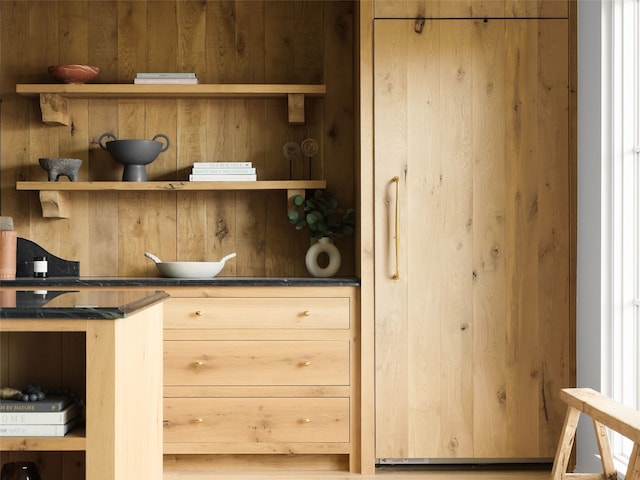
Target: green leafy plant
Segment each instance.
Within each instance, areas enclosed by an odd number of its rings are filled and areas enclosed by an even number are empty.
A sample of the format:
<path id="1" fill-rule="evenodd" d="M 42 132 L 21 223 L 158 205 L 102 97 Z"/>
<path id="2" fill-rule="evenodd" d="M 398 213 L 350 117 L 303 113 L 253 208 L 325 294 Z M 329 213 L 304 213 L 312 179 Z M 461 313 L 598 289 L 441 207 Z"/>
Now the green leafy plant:
<path id="1" fill-rule="evenodd" d="M 298 231 L 308 227 L 310 238 L 316 238 L 328 237 L 332 239 L 340 238 L 354 233 L 355 219 L 355 212 L 353 208 L 345 210 L 341 209 L 335 196 L 330 191 L 316 190 L 307 199 L 301 195 L 296 195 L 292 198 L 293 208 L 288 210 L 288 218 Z"/>

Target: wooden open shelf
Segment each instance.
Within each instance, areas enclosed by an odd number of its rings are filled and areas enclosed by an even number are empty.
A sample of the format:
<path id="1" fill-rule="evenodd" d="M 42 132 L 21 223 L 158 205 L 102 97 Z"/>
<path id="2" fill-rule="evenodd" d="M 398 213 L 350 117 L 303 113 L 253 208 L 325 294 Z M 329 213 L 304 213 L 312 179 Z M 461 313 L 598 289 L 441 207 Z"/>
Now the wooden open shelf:
<path id="1" fill-rule="evenodd" d="M 304 195 L 306 189 L 326 189 L 326 180 L 277 180 L 275 181 L 234 182 L 204 182 L 170 181 L 128 182 L 117 181 L 113 182 L 75 182 L 63 181 L 59 182 L 39 181 L 22 181 L 16 183 L 16 190 L 31 191 L 38 191 L 44 217 L 57 218 L 69 218 L 68 195 L 73 192 L 90 191 L 154 191 L 158 192 L 201 191 L 239 191 L 262 190 L 286 190 L 288 200 L 297 194 Z"/>
<path id="2" fill-rule="evenodd" d="M 77 426 L 63 437 L 2 437 L 2 450 L 9 451 L 86 451 L 86 434 L 84 426 Z"/>
<path id="3" fill-rule="evenodd" d="M 284 84 L 198 84 L 194 85 L 174 84 L 16 84 L 16 91 L 20 96 L 39 97 L 43 123 L 54 125 L 69 125 L 71 120 L 68 103 L 68 99 L 114 99 L 121 98 L 154 99 L 219 98 L 258 98 L 281 97 L 287 98 L 289 124 L 304 124 L 304 96 L 320 97 L 326 94 L 326 85 Z"/>

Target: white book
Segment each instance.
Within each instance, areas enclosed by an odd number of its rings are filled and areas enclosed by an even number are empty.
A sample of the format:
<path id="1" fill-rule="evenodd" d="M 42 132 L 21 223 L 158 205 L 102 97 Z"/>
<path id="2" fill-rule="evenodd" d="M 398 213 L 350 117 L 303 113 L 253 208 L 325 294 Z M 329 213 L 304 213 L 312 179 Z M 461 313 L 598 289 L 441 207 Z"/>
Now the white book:
<path id="1" fill-rule="evenodd" d="M 193 162 L 193 169 L 206 168 L 243 168 L 252 167 L 252 162 Z"/>
<path id="2" fill-rule="evenodd" d="M 62 411 L 39 412 L 31 411 L 22 411 L 0 412 L 0 426 L 29 424 L 32 425 L 61 424 L 65 424 L 74 418 L 80 415 L 80 407 L 74 403 Z"/>
<path id="3" fill-rule="evenodd" d="M 249 174 L 241 175 L 243 174 L 233 175 L 208 175 L 191 174 L 189 177 L 189 181 L 256 181 L 258 177 L 254 174 Z"/>
<path id="4" fill-rule="evenodd" d="M 204 174 L 213 175 L 221 175 L 219 174 L 227 175 L 252 174 L 256 174 L 256 168 L 251 167 L 239 168 L 224 167 L 222 168 L 192 168 L 192 174 L 196 174 L 200 175 Z"/>
<path id="5" fill-rule="evenodd" d="M 196 78 L 196 74 L 192 72 L 140 72 L 136 74 L 136 78 Z"/>
<path id="6" fill-rule="evenodd" d="M 0 424 L 0 437 L 62 437 L 78 423 L 80 417 L 76 417 L 65 424 L 57 424 L 38 425 L 30 424 L 8 425 Z"/>
<path id="7" fill-rule="evenodd" d="M 134 84 L 198 84 L 198 78 L 134 78 Z"/>

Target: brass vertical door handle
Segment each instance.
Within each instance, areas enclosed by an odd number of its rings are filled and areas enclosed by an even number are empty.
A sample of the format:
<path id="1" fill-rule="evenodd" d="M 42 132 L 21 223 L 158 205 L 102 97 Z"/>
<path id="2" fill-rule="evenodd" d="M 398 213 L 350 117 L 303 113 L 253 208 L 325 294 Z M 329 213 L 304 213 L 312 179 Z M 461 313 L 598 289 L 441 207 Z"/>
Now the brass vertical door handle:
<path id="1" fill-rule="evenodd" d="M 399 176 L 394 176 L 391 181 L 395 183 L 396 188 L 395 205 L 395 272 L 392 277 L 392 279 L 397 280 L 400 278 L 399 269 Z"/>

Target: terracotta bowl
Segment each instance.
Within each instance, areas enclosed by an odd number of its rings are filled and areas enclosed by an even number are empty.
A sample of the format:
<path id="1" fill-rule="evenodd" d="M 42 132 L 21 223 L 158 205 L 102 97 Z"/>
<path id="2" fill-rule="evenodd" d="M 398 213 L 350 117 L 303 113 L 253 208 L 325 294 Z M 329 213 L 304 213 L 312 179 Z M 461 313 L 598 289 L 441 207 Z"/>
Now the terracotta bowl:
<path id="1" fill-rule="evenodd" d="M 56 80 L 72 84 L 83 84 L 95 78 L 100 70 L 98 67 L 85 65 L 54 65 L 48 67 L 48 71 Z"/>

